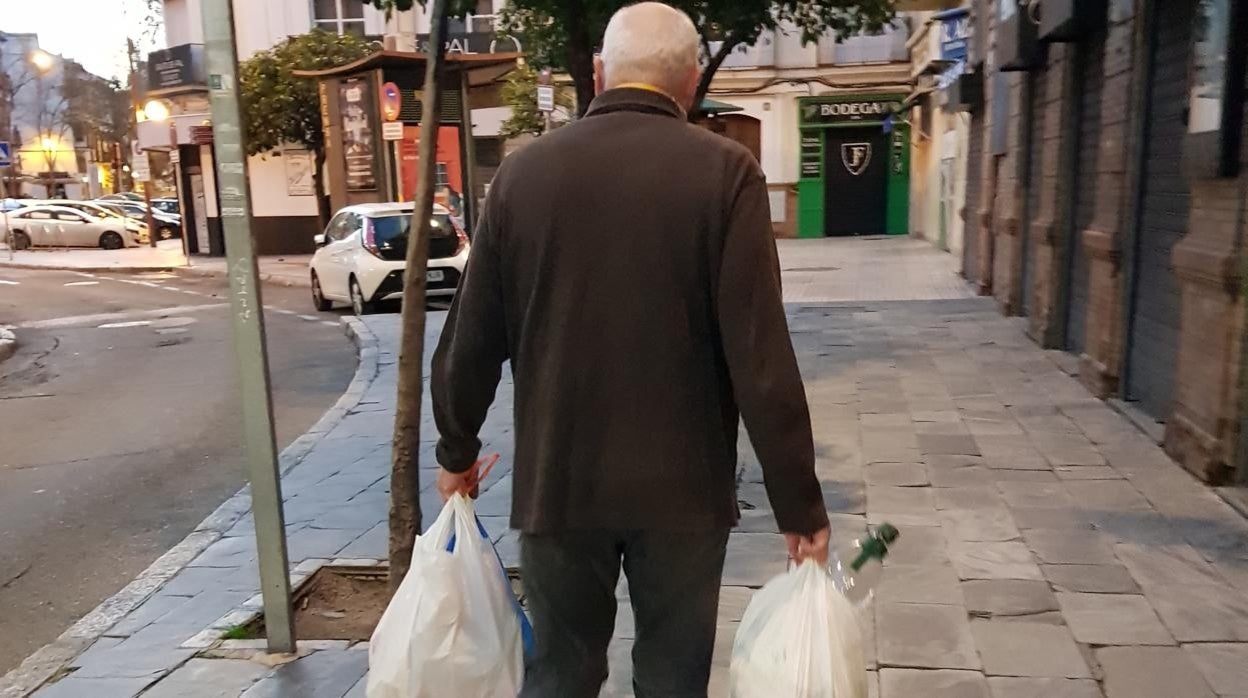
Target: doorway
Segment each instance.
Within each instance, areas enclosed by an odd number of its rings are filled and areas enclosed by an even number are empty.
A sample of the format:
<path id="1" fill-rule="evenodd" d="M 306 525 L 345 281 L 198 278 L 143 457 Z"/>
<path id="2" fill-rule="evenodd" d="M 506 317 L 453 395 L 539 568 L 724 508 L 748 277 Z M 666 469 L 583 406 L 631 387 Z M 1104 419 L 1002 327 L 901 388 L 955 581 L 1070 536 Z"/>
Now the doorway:
<path id="1" fill-rule="evenodd" d="M 824 236 L 878 235 L 887 233 L 888 184 L 889 154 L 887 137 L 879 127 L 866 128 L 834 128 L 826 130 L 824 177 Z"/>

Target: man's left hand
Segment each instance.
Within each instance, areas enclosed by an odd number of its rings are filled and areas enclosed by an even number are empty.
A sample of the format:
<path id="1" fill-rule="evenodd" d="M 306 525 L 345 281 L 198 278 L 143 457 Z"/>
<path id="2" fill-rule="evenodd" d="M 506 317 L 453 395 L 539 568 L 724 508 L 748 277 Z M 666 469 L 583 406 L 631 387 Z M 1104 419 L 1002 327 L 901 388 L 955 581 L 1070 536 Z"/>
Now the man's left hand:
<path id="1" fill-rule="evenodd" d="M 443 468 L 439 469 L 437 477 L 437 488 L 444 501 L 448 500 L 454 495 L 458 493 L 474 499 L 478 496 L 480 483 L 488 474 L 499 457 L 497 453 L 478 460 L 468 469 L 460 473 L 454 473 Z"/>

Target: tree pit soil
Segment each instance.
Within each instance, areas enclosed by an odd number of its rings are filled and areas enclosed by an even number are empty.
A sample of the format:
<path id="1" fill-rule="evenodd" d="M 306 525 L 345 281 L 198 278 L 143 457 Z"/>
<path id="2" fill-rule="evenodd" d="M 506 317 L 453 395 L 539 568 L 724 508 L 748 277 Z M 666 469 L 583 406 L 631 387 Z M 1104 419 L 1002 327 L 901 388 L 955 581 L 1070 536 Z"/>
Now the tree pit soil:
<path id="1" fill-rule="evenodd" d="M 293 606 L 297 640 L 347 640 L 353 642 L 368 641 L 391 598 L 386 567 L 362 568 L 322 567 L 294 592 Z M 513 567 L 506 570 L 514 594 L 523 606 L 525 601 L 519 571 Z M 246 629 L 245 636 L 251 638 L 266 637 L 262 616 Z"/>
<path id="2" fill-rule="evenodd" d="M 293 602 L 296 636 L 297 640 L 345 640 L 356 642 L 369 640 L 391 598 L 385 567 L 366 571 L 323 566 L 296 590 Z M 262 638 L 266 635 L 262 617 L 248 631 L 250 637 Z"/>

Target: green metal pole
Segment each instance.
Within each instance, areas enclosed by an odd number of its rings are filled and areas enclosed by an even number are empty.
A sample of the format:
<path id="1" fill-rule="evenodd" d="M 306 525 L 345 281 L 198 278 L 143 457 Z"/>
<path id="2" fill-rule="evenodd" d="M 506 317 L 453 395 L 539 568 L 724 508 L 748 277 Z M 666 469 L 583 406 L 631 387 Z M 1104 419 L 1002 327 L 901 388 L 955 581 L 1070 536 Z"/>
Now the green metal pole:
<path id="1" fill-rule="evenodd" d="M 231 0 L 203 0 L 204 45 L 209 82 L 219 196 L 229 274 L 231 317 L 241 392 L 245 455 L 250 479 L 268 648 L 271 653 L 294 653 L 295 644 L 278 454 L 276 448 L 260 284 L 250 228 L 251 211 L 248 192 L 247 163 L 242 143 L 241 122 Z"/>

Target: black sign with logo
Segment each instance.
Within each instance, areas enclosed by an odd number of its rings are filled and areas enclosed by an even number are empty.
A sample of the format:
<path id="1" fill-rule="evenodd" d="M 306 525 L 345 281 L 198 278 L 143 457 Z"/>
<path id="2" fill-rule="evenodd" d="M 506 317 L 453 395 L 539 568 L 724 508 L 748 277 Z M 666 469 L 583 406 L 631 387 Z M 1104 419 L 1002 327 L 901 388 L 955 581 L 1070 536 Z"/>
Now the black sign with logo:
<path id="1" fill-rule="evenodd" d="M 147 70 L 147 85 L 149 93 L 167 90 L 194 88 L 204 88 L 207 83 L 203 57 L 203 46 L 199 44 L 185 44 L 148 53 Z"/>
<path id="2" fill-rule="evenodd" d="M 800 109 L 802 124 L 826 124 L 883 121 L 887 115 L 900 109 L 900 101 L 894 98 L 879 98 L 858 100 L 817 102 L 803 102 Z"/>

